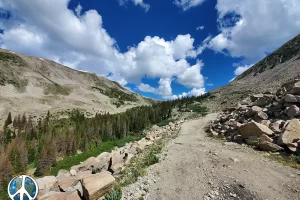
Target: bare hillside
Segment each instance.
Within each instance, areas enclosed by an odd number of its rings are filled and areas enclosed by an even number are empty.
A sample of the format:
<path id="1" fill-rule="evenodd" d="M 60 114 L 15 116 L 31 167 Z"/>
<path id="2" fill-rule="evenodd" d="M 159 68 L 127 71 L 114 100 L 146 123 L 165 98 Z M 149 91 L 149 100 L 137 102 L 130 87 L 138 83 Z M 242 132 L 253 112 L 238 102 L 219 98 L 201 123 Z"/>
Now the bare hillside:
<path id="1" fill-rule="evenodd" d="M 57 111 L 77 108 L 85 110 L 93 114 L 97 112 L 108 112 L 112 113 L 124 111 L 128 108 L 140 105 L 145 105 L 151 103 L 146 99 L 141 96 L 126 89 L 116 82 L 109 80 L 104 77 L 91 73 L 78 71 L 51 61 L 39 58 L 27 56 L 17 53 L 0 49 L 0 125 L 8 113 L 19 114 L 25 113 L 35 115 L 43 114 L 49 110 L 54 112 Z"/>
<path id="2" fill-rule="evenodd" d="M 215 97 L 215 101 L 209 102 L 208 106 L 214 110 L 222 109 L 228 107 L 235 106 L 237 102 L 243 99 L 251 94 L 265 92 L 269 91 L 274 92 L 284 83 L 299 76 L 300 74 L 300 35 L 298 35 L 268 56 L 246 71 L 239 76 L 233 81 L 227 85 L 216 89 L 210 92 L 217 97 Z"/>

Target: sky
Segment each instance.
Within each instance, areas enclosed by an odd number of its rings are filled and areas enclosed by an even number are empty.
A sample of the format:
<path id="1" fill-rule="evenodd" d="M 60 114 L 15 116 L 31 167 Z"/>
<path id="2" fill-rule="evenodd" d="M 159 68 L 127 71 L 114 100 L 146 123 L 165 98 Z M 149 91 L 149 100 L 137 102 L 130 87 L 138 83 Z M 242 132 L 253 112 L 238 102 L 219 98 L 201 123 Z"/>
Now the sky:
<path id="1" fill-rule="evenodd" d="M 127 88 L 148 97 L 160 99 L 174 99 L 192 95 L 197 96 L 205 93 L 213 89 L 227 84 L 254 64 L 300 33 L 300 0 L 151 0 L 9 0 L 0 0 L 0 48 L 5 49 L 52 60 L 75 69 L 92 72 L 119 82 Z"/>

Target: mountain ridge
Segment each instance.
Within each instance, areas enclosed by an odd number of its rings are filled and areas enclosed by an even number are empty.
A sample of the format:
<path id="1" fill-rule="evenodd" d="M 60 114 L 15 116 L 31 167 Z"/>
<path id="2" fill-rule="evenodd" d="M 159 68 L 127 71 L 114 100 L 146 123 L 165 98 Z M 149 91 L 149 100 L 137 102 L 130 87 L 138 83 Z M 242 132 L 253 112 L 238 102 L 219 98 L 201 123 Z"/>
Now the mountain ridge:
<path id="1" fill-rule="evenodd" d="M 37 115 L 45 113 L 49 110 L 54 111 L 60 111 L 70 109 L 82 109 L 94 114 L 98 112 L 108 112 L 112 113 L 121 112 L 132 107 L 142 105 L 149 105 L 151 100 L 130 91 L 118 83 L 110 80 L 102 76 L 89 72 L 85 72 L 68 67 L 46 59 L 30 56 L 2 49 L 0 49 L 0 118 L 2 122 L 10 111 L 14 114 L 25 114 Z"/>

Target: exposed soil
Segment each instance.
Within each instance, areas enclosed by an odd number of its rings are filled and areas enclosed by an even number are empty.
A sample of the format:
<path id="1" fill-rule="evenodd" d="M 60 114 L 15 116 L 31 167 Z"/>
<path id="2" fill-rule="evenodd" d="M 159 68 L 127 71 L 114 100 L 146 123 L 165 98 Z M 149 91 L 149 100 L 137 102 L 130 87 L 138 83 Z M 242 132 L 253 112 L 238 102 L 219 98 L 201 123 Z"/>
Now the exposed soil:
<path id="1" fill-rule="evenodd" d="M 173 200 L 225 199 L 235 199 L 246 200 L 251 199 L 262 200 L 293 200 L 300 199 L 300 171 L 283 165 L 268 158 L 266 153 L 256 151 L 246 146 L 214 139 L 206 136 L 204 129 L 205 125 L 216 117 L 216 114 L 210 114 L 203 118 L 189 121 L 183 124 L 179 137 L 168 144 L 163 153 L 165 156 L 161 162 L 150 168 L 149 174 L 155 177 L 155 183 L 151 184 L 144 199 L 153 200 Z"/>

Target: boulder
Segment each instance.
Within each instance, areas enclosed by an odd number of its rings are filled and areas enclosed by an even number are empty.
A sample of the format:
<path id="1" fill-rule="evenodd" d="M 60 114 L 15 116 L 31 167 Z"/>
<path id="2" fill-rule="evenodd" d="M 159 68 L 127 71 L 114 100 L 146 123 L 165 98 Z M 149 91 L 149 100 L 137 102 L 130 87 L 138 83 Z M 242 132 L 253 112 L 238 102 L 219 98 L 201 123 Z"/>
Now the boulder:
<path id="1" fill-rule="evenodd" d="M 266 126 L 269 127 L 271 123 L 270 120 L 261 120 L 260 122 L 261 124 Z"/>
<path id="2" fill-rule="evenodd" d="M 283 121 L 284 120 L 278 120 L 270 124 L 269 128 L 273 131 L 276 132 L 280 132 L 281 131 L 280 128 Z"/>
<path id="3" fill-rule="evenodd" d="M 273 139 L 268 136 L 264 134 L 263 134 L 259 137 L 259 141 L 262 142 L 271 142 L 272 144 L 273 140 Z"/>
<path id="4" fill-rule="evenodd" d="M 295 103 L 300 102 L 300 96 L 298 95 L 286 94 L 285 98 L 285 102 L 290 103 Z"/>
<path id="5" fill-rule="evenodd" d="M 258 99 L 263 97 L 265 95 L 261 94 L 256 94 L 251 96 L 250 95 L 250 99 L 253 103 L 254 102 Z"/>
<path id="6" fill-rule="evenodd" d="M 63 169 L 59 171 L 56 177 L 58 178 L 56 179 L 61 179 L 66 178 L 70 176 L 71 176 L 70 172 L 66 170 Z"/>
<path id="7" fill-rule="evenodd" d="M 263 110 L 261 107 L 257 106 L 253 106 L 252 108 L 251 106 L 251 110 L 256 113 L 257 113 Z"/>
<path id="8" fill-rule="evenodd" d="M 273 135 L 273 131 L 268 128 L 267 126 L 254 122 L 250 122 L 250 123 L 245 124 L 239 127 L 239 129 L 238 129 L 243 138 L 249 138 L 251 136 L 256 136 L 258 137 L 263 134 L 269 135 L 267 136 Z"/>
<path id="9" fill-rule="evenodd" d="M 296 143 L 291 143 L 287 144 L 287 146 L 291 152 L 292 151 L 294 153 L 296 153 L 297 149 L 297 145 L 299 145 L 295 142 Z"/>
<path id="10" fill-rule="evenodd" d="M 292 84 L 291 85 L 290 87 L 292 88 L 288 91 L 289 94 L 293 94 L 300 95 L 300 81 L 298 81 L 296 82 Z"/>
<path id="11" fill-rule="evenodd" d="M 262 141 L 264 142 L 260 142 L 259 146 L 259 150 L 260 149 L 264 151 L 279 151 L 283 150 L 283 148 L 273 143 L 266 141 Z"/>
<path id="12" fill-rule="evenodd" d="M 125 163 L 127 156 L 128 158 L 128 153 L 121 154 L 120 152 L 114 152 L 111 157 L 109 161 L 108 167 L 108 171 L 109 171 L 114 174 L 120 173 L 121 169 Z"/>
<path id="13" fill-rule="evenodd" d="M 39 198 L 39 200 L 81 200 L 81 199 L 78 194 L 77 191 L 72 191 L 74 192 L 51 192 L 44 195 Z"/>
<path id="14" fill-rule="evenodd" d="M 77 177 L 69 177 L 67 178 L 58 180 L 57 184 L 59 189 L 60 189 L 61 192 L 67 192 L 78 191 L 82 196 L 83 194 L 83 192 L 81 183 L 79 178 Z"/>
<path id="15" fill-rule="evenodd" d="M 76 170 L 72 169 L 70 171 L 71 176 L 76 176 Z"/>
<path id="16" fill-rule="evenodd" d="M 97 200 L 101 197 L 105 195 L 111 188 L 113 185 L 115 181 L 115 179 L 109 172 L 103 171 L 102 172 L 98 174 L 94 174 L 89 176 L 83 177 L 82 182 L 84 198 L 90 200 Z"/>
<path id="17" fill-rule="evenodd" d="M 268 118 L 268 115 L 264 112 L 263 111 L 259 111 L 256 116 L 260 119 L 265 120 L 269 119 Z"/>
<path id="18" fill-rule="evenodd" d="M 281 145 L 286 144 L 293 143 L 300 139 L 300 123 L 298 119 L 294 119 L 289 122 L 289 123 L 286 127 L 283 133 L 281 133 L 278 139 L 278 144 Z"/>
<path id="19" fill-rule="evenodd" d="M 299 107 L 298 107 L 295 105 L 290 105 L 292 106 L 288 107 L 286 114 L 290 117 L 300 116 L 298 115 L 300 115 L 300 111 Z"/>
<path id="20" fill-rule="evenodd" d="M 76 165 L 70 168 L 76 170 L 77 172 L 79 171 L 83 171 L 92 170 L 92 168 L 98 164 L 99 164 L 99 160 L 98 159 L 94 157 L 91 157 L 89 158 L 85 161 L 82 163 L 78 165 Z"/>
<path id="21" fill-rule="evenodd" d="M 39 194 L 42 195 L 48 192 L 52 189 L 53 189 L 58 180 L 57 179 L 55 176 L 47 176 L 40 178 L 36 179 L 36 181 L 39 187 Z"/>
<path id="22" fill-rule="evenodd" d="M 271 103 L 271 99 L 269 97 L 263 96 L 265 97 L 258 98 L 255 102 L 254 104 L 257 106 L 263 107 Z"/>

